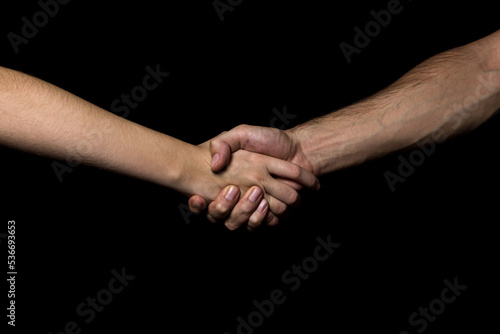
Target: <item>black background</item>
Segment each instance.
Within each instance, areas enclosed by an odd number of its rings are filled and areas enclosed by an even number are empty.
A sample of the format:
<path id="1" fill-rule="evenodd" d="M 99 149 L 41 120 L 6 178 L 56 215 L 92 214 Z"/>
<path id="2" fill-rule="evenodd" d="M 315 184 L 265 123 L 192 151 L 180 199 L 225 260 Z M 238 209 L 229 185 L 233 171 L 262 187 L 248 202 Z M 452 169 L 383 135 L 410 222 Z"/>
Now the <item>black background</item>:
<path id="1" fill-rule="evenodd" d="M 408 323 L 408 316 L 440 295 L 444 280 L 456 278 L 469 288 L 426 329 L 425 333 L 453 333 L 467 329 L 479 332 L 494 324 L 498 313 L 498 277 L 493 270 L 498 267 L 497 214 L 499 119 L 495 118 L 471 133 L 443 144 L 393 193 L 382 176 L 386 170 L 397 172 L 399 153 L 321 178 L 322 188 L 319 192 L 303 192 L 303 204 L 277 227 L 252 233 L 227 231 L 223 226 L 210 224 L 204 217 L 192 215 L 187 225 L 178 207 L 188 199 L 166 188 L 81 165 L 59 182 L 51 166 L 54 160 L 0 147 L 2 196 L 0 232 L 5 232 L 9 218 L 17 221 L 17 331 L 33 329 L 40 333 L 60 333 L 68 321 L 77 321 L 83 333 L 166 330 L 185 333 L 236 333 L 237 316 L 246 317 L 254 308 L 251 301 L 267 299 L 274 288 L 285 290 L 287 298 L 255 333 L 283 333 L 298 331 L 310 333 L 415 332 Z M 241 123 L 269 126 L 275 108 L 297 115 L 288 128 L 355 102 L 387 86 L 417 64 L 436 53 L 471 42 L 500 28 L 495 2 L 403 1 L 404 10 L 348 65 L 338 45 L 344 41 L 352 44 L 355 26 L 363 27 L 371 19 L 369 12 L 386 8 L 388 1 L 326 2 L 245 0 L 220 20 L 211 1 L 134 2 L 73 1 L 60 7 L 59 13 L 16 54 L 6 36 L 10 32 L 20 33 L 23 15 L 29 18 L 41 8 L 35 1 L 18 1 L 16 7 L 0 10 L 0 65 L 35 75 L 110 111 L 111 102 L 142 82 L 146 67 L 158 64 L 171 75 L 129 114 L 129 119 L 196 145 Z M 318 237 L 330 236 L 342 246 L 292 293 L 281 280 L 282 273 L 312 254 Z M 136 278 L 88 325 L 76 313 L 76 306 L 108 285 L 112 269 L 123 269 Z M 6 296 L 5 281 L 0 295 Z"/>

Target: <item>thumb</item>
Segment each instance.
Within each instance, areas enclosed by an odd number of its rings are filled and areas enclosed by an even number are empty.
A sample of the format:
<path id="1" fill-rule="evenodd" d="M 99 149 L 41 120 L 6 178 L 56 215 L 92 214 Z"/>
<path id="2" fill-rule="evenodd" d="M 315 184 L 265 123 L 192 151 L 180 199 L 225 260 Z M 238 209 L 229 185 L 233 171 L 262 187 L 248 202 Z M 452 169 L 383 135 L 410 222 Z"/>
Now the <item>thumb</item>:
<path id="1" fill-rule="evenodd" d="M 207 204 L 204 198 L 198 195 L 194 195 L 192 196 L 191 196 L 188 202 L 189 207 L 192 212 L 196 214 L 198 214 L 205 210 Z"/>
<path id="2" fill-rule="evenodd" d="M 229 164 L 232 153 L 242 149 L 257 153 L 266 154 L 275 157 L 283 159 L 289 154 L 289 147 L 283 139 L 283 134 L 277 129 L 246 125 L 240 125 L 230 130 L 221 134 L 210 141 L 210 151 L 212 155 L 212 163 L 211 165 L 212 171 L 217 172 Z"/>
<path id="3" fill-rule="evenodd" d="M 211 168 L 213 172 L 217 172 L 221 170 L 229 164 L 231 157 L 231 153 L 238 150 L 242 148 L 241 141 L 242 133 L 236 128 L 228 132 L 226 131 L 214 138 L 210 142 L 210 151 L 212 155 L 212 161 Z"/>

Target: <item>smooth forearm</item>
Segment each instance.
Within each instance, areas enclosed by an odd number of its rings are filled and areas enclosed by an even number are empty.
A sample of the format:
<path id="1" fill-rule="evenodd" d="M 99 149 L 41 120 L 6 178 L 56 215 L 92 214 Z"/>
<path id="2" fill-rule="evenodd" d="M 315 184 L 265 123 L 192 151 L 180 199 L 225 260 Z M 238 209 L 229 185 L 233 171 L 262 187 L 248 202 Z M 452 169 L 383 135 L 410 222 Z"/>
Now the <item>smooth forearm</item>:
<path id="1" fill-rule="evenodd" d="M 301 150 L 310 162 L 316 175 L 320 175 L 357 164 L 413 145 L 423 139 L 441 141 L 451 136 L 472 130 L 493 115 L 500 107 L 500 32 L 473 43 L 438 55 L 427 60 L 409 72 L 393 84 L 375 95 L 360 102 L 325 116 L 311 121 L 290 130 L 300 141 Z"/>
<path id="2" fill-rule="evenodd" d="M 197 184 L 203 184 L 199 169 L 205 167 L 207 157 L 201 155 L 199 148 L 122 118 L 104 110 L 70 93 L 41 80 L 9 69 L 0 68 L 0 144 L 37 154 L 91 165 L 163 185 L 182 192 L 194 192 L 195 185 L 189 173 L 197 175 Z M 209 177 L 211 173 L 208 167 L 202 177 Z"/>

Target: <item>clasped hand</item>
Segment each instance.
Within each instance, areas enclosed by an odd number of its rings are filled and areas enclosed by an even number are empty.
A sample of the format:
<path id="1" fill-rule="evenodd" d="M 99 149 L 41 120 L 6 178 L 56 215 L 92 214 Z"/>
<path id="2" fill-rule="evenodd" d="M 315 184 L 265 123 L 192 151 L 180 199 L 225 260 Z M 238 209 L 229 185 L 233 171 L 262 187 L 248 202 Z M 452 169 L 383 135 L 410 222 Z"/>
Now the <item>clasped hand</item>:
<path id="1" fill-rule="evenodd" d="M 225 132 L 209 141 L 198 146 L 206 150 L 210 150 L 211 157 L 208 162 L 212 171 L 226 183 L 215 199 L 208 204 L 207 217 L 211 222 L 225 221 L 225 225 L 229 230 L 234 230 L 246 225 L 248 230 L 253 230 L 263 223 L 272 226 L 278 224 L 280 218 L 285 216 L 290 207 L 296 206 L 300 201 L 299 191 L 303 186 L 315 190 L 319 189 L 319 181 L 313 173 L 312 166 L 302 152 L 297 132 L 245 125 L 241 125 L 228 132 Z M 193 195 L 189 201 L 190 209 L 197 214 L 207 209 L 207 198 L 201 195 Z"/>

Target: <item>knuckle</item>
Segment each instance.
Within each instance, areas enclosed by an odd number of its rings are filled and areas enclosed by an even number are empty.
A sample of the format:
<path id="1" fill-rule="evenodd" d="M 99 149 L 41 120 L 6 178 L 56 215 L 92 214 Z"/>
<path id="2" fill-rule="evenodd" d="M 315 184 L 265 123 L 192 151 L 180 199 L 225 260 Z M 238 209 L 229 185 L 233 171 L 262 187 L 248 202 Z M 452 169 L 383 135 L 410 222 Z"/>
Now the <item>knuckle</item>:
<path id="1" fill-rule="evenodd" d="M 235 127 L 235 129 L 239 131 L 243 131 L 244 132 L 250 129 L 250 126 L 246 124 L 241 124 Z"/>
<path id="2" fill-rule="evenodd" d="M 292 178 L 297 179 L 301 176 L 301 172 L 302 172 L 300 167 L 296 165 L 291 165 L 290 170 L 290 174 Z"/>
<path id="3" fill-rule="evenodd" d="M 293 191 L 290 195 L 289 200 L 289 205 L 293 205 L 298 204 L 298 203 L 300 200 L 300 196 L 297 191 Z"/>
<path id="4" fill-rule="evenodd" d="M 259 186 L 263 191 L 265 187 L 264 187 L 266 183 L 266 179 L 265 178 L 260 172 L 256 171 L 252 171 L 249 175 L 249 179 L 251 184 Z M 254 164 L 257 165 L 259 164 Z"/>
<path id="5" fill-rule="evenodd" d="M 250 163 L 254 164 L 258 164 L 262 163 L 262 156 L 258 154 L 249 154 L 247 159 L 248 159 Z M 257 174 L 256 172 L 255 174 Z"/>
<path id="6" fill-rule="evenodd" d="M 239 225 L 236 224 L 232 222 L 225 222 L 225 227 L 230 230 L 233 231 L 239 228 Z"/>
<path id="7" fill-rule="evenodd" d="M 255 228 L 256 227 L 258 227 L 261 223 L 262 219 L 263 218 L 257 215 L 252 215 L 249 220 L 249 225 Z"/>
<path id="8" fill-rule="evenodd" d="M 214 149 L 220 145 L 218 144 L 222 141 L 217 137 L 215 137 L 211 139 L 209 143 L 209 147 L 211 150 Z"/>
<path id="9" fill-rule="evenodd" d="M 250 126 L 245 124 L 241 124 L 232 129 L 231 132 L 232 132 L 236 135 L 241 137 L 246 138 L 247 135 L 250 131 Z"/>
<path id="10" fill-rule="evenodd" d="M 212 214 L 217 216 L 221 216 L 225 215 L 228 211 L 229 208 L 223 203 L 219 202 L 217 202 L 213 208 Z"/>
<path id="11" fill-rule="evenodd" d="M 274 214 L 279 216 L 285 214 L 287 210 L 287 206 L 285 204 L 278 201 L 272 201 L 272 203 L 270 203 L 270 206 L 271 210 Z"/>

